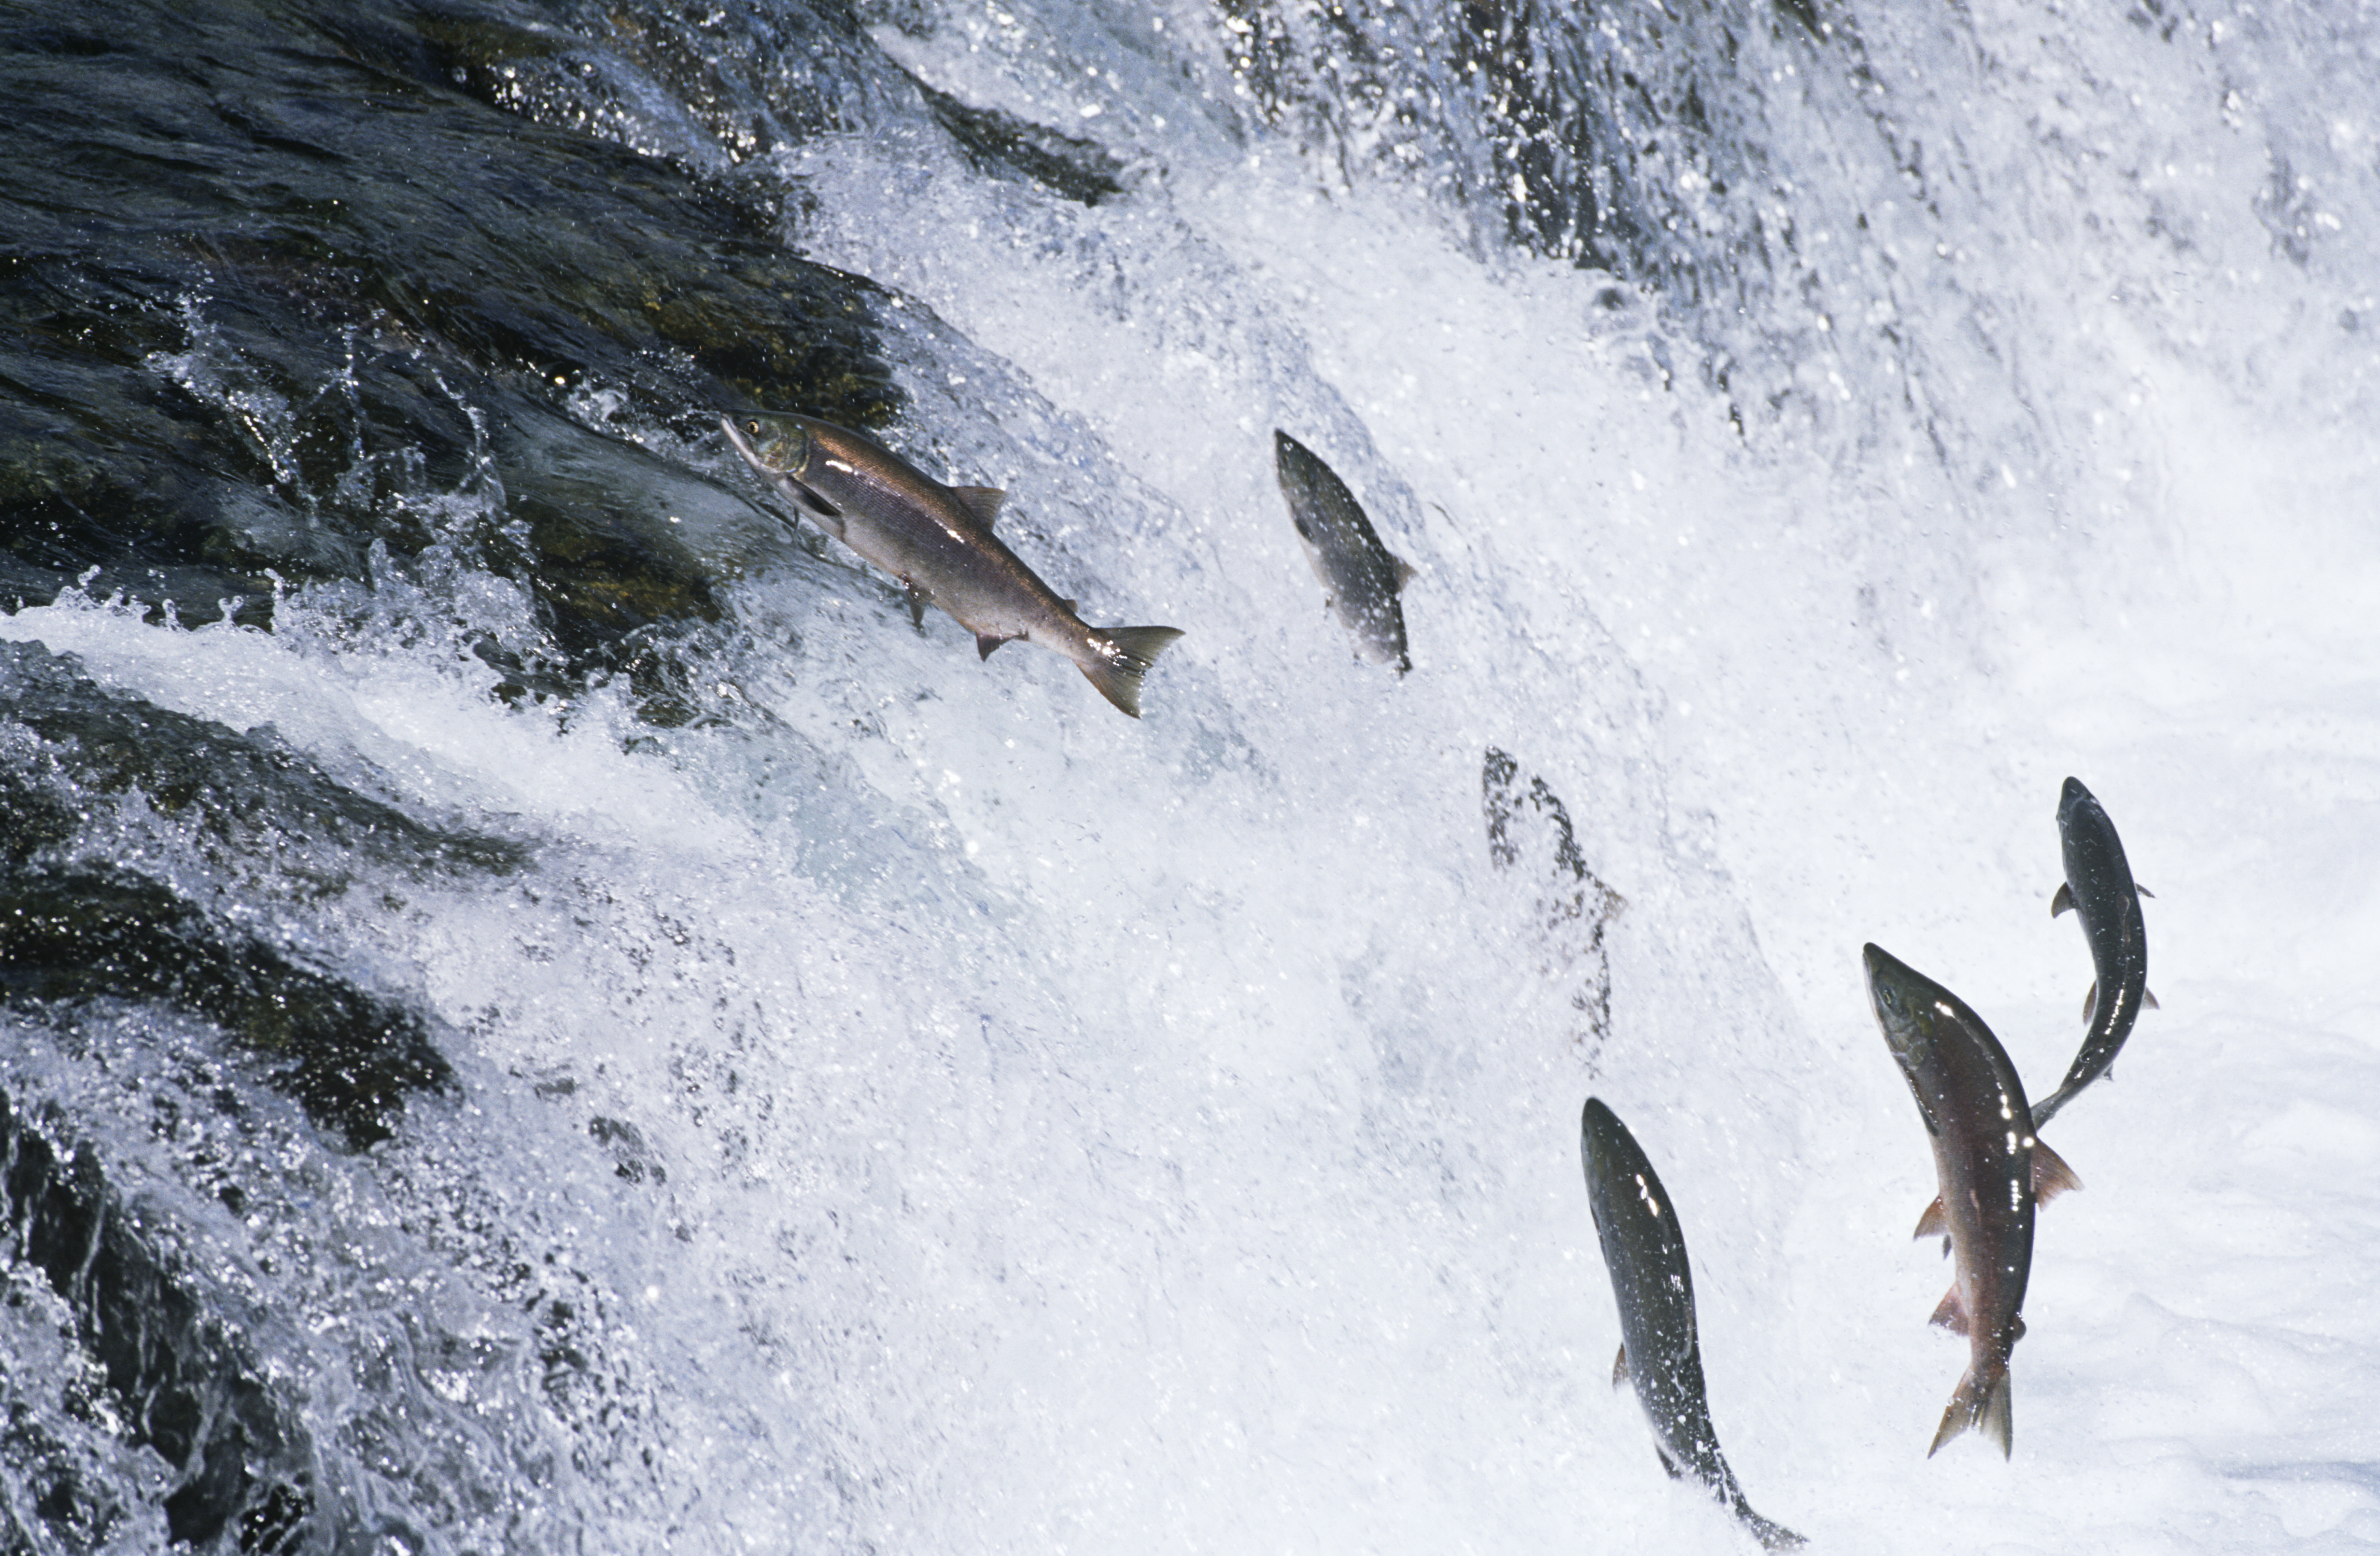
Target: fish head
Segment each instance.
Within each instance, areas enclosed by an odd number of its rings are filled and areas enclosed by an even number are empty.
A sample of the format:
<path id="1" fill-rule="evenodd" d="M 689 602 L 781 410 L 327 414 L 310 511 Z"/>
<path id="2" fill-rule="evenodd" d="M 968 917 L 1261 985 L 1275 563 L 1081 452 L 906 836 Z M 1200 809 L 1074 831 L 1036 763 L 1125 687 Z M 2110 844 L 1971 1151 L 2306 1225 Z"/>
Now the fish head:
<path id="1" fill-rule="evenodd" d="M 815 468 L 825 457 L 815 429 L 834 430 L 799 415 L 750 412 L 722 416 L 722 425 L 732 444 L 757 474 L 833 534 L 843 535 L 841 509 L 815 485 Z"/>
<path id="2" fill-rule="evenodd" d="M 2080 780 L 2070 776 L 2064 781 L 2058 813 L 2058 823 L 2062 832 L 2069 828 L 2077 817 L 2100 808 L 2095 796 Z"/>
<path id="3" fill-rule="evenodd" d="M 1589 1097 L 1583 1110 L 1581 1140 L 1583 1162 L 1590 1185 L 1601 1185 L 1612 1180 L 1614 1167 L 1613 1158 L 1618 1139 L 1626 1137 L 1625 1129 L 1611 1110 L 1597 1098 Z"/>
<path id="4" fill-rule="evenodd" d="M 762 475 L 801 480 L 814 455 L 816 444 L 803 418 L 791 415 L 748 412 L 739 416 L 722 416 L 722 425 L 737 452 Z"/>
<path id="5" fill-rule="evenodd" d="M 1886 1040 L 1905 1071 L 1912 1073 L 1930 1063 L 1938 986 L 1871 942 L 1864 947 L 1864 960 L 1873 1011 Z"/>

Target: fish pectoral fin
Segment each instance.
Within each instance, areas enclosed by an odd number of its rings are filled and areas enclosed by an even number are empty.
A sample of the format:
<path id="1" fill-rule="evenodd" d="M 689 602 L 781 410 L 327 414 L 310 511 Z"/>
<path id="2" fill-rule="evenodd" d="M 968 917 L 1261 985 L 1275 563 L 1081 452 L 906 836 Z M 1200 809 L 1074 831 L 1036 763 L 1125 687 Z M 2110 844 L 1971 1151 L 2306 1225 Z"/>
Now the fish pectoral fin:
<path id="1" fill-rule="evenodd" d="M 2050 911 L 2053 918 L 2075 907 L 2074 899 L 2069 883 L 2061 881 L 2052 899 Z"/>
<path id="2" fill-rule="evenodd" d="M 922 630 L 922 620 L 925 607 L 930 599 L 925 589 L 904 578 L 903 584 L 913 622 L 913 626 Z"/>
<path id="3" fill-rule="evenodd" d="M 964 486 L 951 489 L 963 507 L 988 531 L 994 529 L 1004 501 L 1004 490 L 980 487 Z"/>
<path id="4" fill-rule="evenodd" d="M 2098 992 L 2098 983 L 2095 980 L 2086 994 L 2082 1008 L 2082 1017 L 2085 1027 L 2089 1026 L 2095 1021 Z"/>
<path id="5" fill-rule="evenodd" d="M 988 659 L 994 650 L 1004 643 L 1015 639 L 978 632 L 976 637 L 980 659 Z"/>
<path id="6" fill-rule="evenodd" d="M 1398 592 L 1416 575 L 1418 571 L 1402 558 L 1390 554 L 1390 559 L 1394 575 L 1394 581 L 1391 591 Z"/>
<path id="7" fill-rule="evenodd" d="M 1930 1235 L 1946 1235 L 1948 1231 L 1947 1217 L 1942 1198 L 1937 1195 L 1925 1210 L 1912 1235 L 1912 1240 L 1921 1240 Z"/>
<path id="8" fill-rule="evenodd" d="M 2161 1009 L 2161 1005 L 2152 991 L 2143 988 L 2143 1007 L 2151 1009 Z"/>
<path id="9" fill-rule="evenodd" d="M 2036 1137 L 2031 1157 L 2033 1188 L 2036 1205 L 2046 1203 L 2060 1193 L 2080 1189 L 2083 1186 L 2079 1177 L 2055 1150 Z"/>
<path id="10" fill-rule="evenodd" d="M 1669 1454 L 1657 1443 L 1656 1448 L 1657 1459 L 1669 1477 L 1673 1480 L 1682 1479 L 1683 1473 L 1671 1460 Z"/>
<path id="11" fill-rule="evenodd" d="M 1970 1321 L 1961 1301 L 1958 1286 L 1954 1282 L 1929 1319 L 1932 1324 L 1945 1329 L 1957 1335 L 1965 1336 L 1970 1332 Z"/>
<path id="12" fill-rule="evenodd" d="M 2154 898 L 2156 894 L 2144 886 L 2135 882 L 2135 891 L 2140 895 Z"/>
<path id="13" fill-rule="evenodd" d="M 1627 1355 L 1624 1343 L 1617 1350 L 1611 1374 L 1611 1386 L 1615 1392 L 1630 1380 L 1627 1370 Z"/>

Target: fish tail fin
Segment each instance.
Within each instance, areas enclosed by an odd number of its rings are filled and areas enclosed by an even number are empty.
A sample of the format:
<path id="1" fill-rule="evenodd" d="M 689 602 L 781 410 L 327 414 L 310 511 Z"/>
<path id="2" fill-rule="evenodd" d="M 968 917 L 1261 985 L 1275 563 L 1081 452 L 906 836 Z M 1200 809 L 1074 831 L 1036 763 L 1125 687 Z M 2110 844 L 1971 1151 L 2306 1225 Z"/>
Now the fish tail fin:
<path id="1" fill-rule="evenodd" d="M 1087 657 L 1076 661 L 1079 668 L 1108 700 L 1127 715 L 1139 718 L 1139 692 L 1143 676 L 1162 650 L 1184 634 L 1181 630 L 1168 626 L 1118 626 L 1090 629 Z"/>
<path id="2" fill-rule="evenodd" d="M 1757 1538 L 1764 1549 L 1770 1550 L 1787 1550 L 1802 1549 L 1807 1542 L 1803 1537 L 1758 1514 L 1739 1494 L 1734 1508 L 1737 1519 Z"/>
<path id="3" fill-rule="evenodd" d="M 1950 1400 L 1927 1456 L 1937 1454 L 1948 1441 L 1968 1429 L 1977 1428 L 2002 1448 L 2004 1457 L 2012 1456 L 2012 1420 L 2010 1373 L 2005 1362 L 1980 1375 L 1972 1366 L 1962 1377 Z"/>

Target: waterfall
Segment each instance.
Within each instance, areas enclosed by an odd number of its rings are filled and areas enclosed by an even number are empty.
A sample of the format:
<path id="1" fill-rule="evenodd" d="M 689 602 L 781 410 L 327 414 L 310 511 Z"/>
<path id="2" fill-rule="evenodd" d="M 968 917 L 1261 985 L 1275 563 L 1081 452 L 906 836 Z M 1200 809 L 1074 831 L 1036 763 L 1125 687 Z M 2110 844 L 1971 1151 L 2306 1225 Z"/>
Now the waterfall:
<path id="1" fill-rule="evenodd" d="M 1619 1327 L 1579 1169 L 1580 1105 L 1601 1096 L 1657 1162 L 1688 1242 L 1713 1418 L 1751 1500 L 1828 1550 L 2361 1548 L 2380 1526 L 2369 1443 L 2380 1353 L 2369 1303 L 2379 751 L 2371 712 L 2380 37 L 2372 17 L 2239 6 L 1525 0 L 773 1 L 748 9 L 489 0 L 269 1 L 193 16 L 112 0 L 0 17 L 12 177 L 0 183 L 0 1546 L 33 1552 L 1746 1550 L 1725 1511 L 1657 1468 L 1642 1414 L 1609 1384 Z M 1976 1007 L 2040 1097 L 2071 1059 L 2091 965 L 2055 890 L 2058 785 L 2075 773 L 2107 804 L 2143 883 L 2156 1012 L 2049 1133 L 2087 1187 L 2043 1211 L 2014 1376 L 2015 1455 L 1926 1448 L 1965 1351 L 1925 1325 L 1949 1270 L 1907 1234 L 1935 1185 L 1922 1124 L 1868 1012 L 1858 950 L 1875 940 Z M 1087 622 L 1181 626 L 1132 721 L 1030 643 L 991 655 L 756 480 L 717 428 L 735 410 L 795 410 L 868 432 L 938 481 L 1005 490 L 1000 536 Z M 1273 468 L 1276 429 L 1327 461 L 1401 559 L 1412 671 L 1361 661 L 1303 554 Z"/>

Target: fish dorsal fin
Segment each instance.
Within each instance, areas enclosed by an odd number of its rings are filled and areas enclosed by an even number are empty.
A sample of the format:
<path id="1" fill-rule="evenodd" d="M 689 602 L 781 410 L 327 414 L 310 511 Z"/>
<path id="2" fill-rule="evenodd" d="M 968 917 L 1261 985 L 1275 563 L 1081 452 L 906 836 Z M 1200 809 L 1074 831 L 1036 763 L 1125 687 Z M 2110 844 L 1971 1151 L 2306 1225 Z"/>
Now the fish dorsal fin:
<path id="1" fill-rule="evenodd" d="M 1389 557 L 1395 577 L 1395 590 L 1399 591 L 1417 574 L 1417 570 L 1405 561 L 1392 554 Z"/>
<path id="2" fill-rule="evenodd" d="M 2082 1021 L 2086 1027 L 2092 1024 L 2095 1018 L 2098 991 L 2098 985 L 2095 979 L 2088 990 L 2082 1007 Z"/>
<path id="3" fill-rule="evenodd" d="M 1912 1236 L 1912 1240 L 1921 1240 L 1930 1235 L 1946 1235 L 1948 1231 L 1947 1218 L 1942 1198 L 1938 1195 L 1924 1210 Z"/>
<path id="4" fill-rule="evenodd" d="M 2053 897 L 2051 905 L 2051 916 L 2055 918 L 2074 907 L 2074 899 L 2069 883 L 2061 881 Z"/>
<path id="5" fill-rule="evenodd" d="M 1958 1286 L 1954 1282 L 1928 1321 L 1962 1337 L 1970 1332 L 1970 1321 L 1962 1303 Z"/>
<path id="6" fill-rule="evenodd" d="M 2156 894 L 2144 886 L 2135 882 L 2135 891 L 2140 895 L 2154 898 Z"/>
<path id="7" fill-rule="evenodd" d="M 988 531 L 994 529 L 1005 498 L 1004 490 L 981 487 L 962 486 L 951 489 L 961 504 Z"/>
<path id="8" fill-rule="evenodd" d="M 1612 1387 L 1615 1392 L 1629 1380 L 1627 1369 L 1627 1355 L 1624 1342 L 1618 1348 L 1613 1366 L 1611 1377 Z"/>
<path id="9" fill-rule="evenodd" d="M 2145 1008 L 2155 1009 L 2162 1009 L 2153 991 L 2143 988 L 2143 1004 Z"/>
<path id="10" fill-rule="evenodd" d="M 2035 1137 L 2031 1155 L 2033 1187 L 2036 1204 L 2045 1204 L 2060 1193 L 2082 1188 L 2082 1182 L 2070 1167 L 2047 1143 Z"/>

